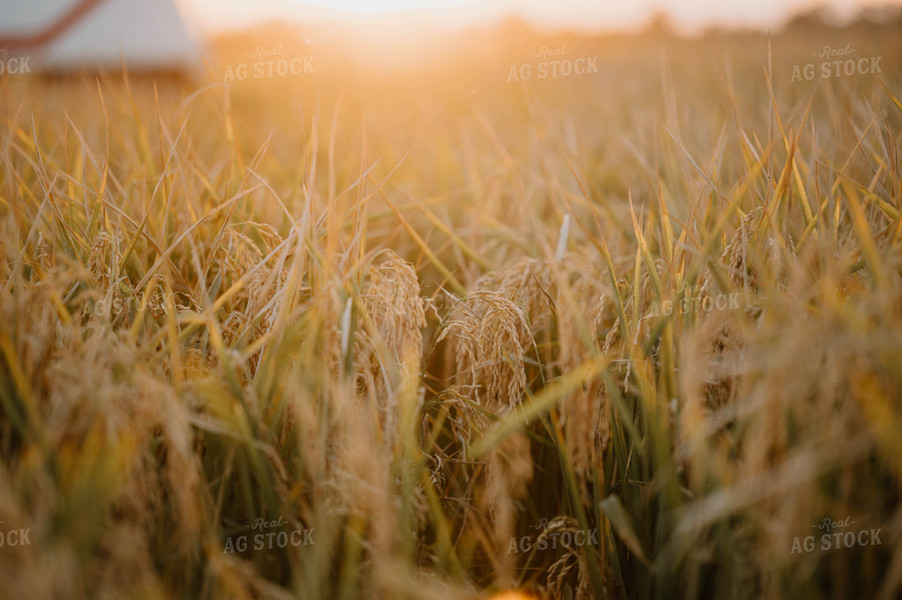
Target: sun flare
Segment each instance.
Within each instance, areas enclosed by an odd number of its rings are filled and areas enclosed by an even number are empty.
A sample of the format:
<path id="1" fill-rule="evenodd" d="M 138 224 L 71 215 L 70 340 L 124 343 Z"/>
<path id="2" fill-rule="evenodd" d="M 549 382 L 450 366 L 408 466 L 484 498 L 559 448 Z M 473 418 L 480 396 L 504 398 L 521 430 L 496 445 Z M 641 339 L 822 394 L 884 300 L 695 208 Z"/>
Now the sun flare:
<path id="1" fill-rule="evenodd" d="M 300 0 L 295 3 L 304 6 L 322 8 L 366 15 L 378 14 L 409 10 L 436 9 L 442 10 L 467 7 L 476 3 L 472 0 Z"/>

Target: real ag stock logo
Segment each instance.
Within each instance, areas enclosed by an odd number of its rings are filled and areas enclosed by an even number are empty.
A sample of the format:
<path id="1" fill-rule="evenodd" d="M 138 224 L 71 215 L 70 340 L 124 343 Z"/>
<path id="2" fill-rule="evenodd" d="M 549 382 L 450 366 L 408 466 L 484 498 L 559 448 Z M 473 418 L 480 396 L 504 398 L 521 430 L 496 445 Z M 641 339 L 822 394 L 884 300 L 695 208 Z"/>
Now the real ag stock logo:
<path id="1" fill-rule="evenodd" d="M 677 290 L 678 300 L 665 299 L 659 304 L 657 300 L 651 304 L 650 316 L 669 316 L 677 314 L 686 314 L 694 312 L 705 313 L 714 311 L 737 310 L 741 308 L 739 292 L 733 292 L 728 294 L 707 290 L 704 286 L 692 285 L 683 282 Z"/>
<path id="2" fill-rule="evenodd" d="M 15 75 L 31 73 L 29 62 L 31 56 L 23 56 L 7 57 L 7 50 L 0 50 L 0 76 L 6 74 Z"/>
<path id="3" fill-rule="evenodd" d="M 598 529 L 581 529 L 576 527 L 574 519 L 567 517 L 558 517 L 550 521 L 545 518 L 540 519 L 537 524 L 529 526 L 541 532 L 536 536 L 511 537 L 507 554 L 528 552 L 533 549 L 541 551 L 548 549 L 568 548 L 598 545 Z"/>
<path id="4" fill-rule="evenodd" d="M 278 520 L 267 521 L 261 517 L 244 527 L 257 533 L 230 536 L 225 539 L 223 554 L 239 552 L 270 550 L 277 548 L 285 548 L 290 545 L 295 547 L 312 545 L 314 543 L 313 536 L 314 529 L 294 529 L 287 531 L 283 529 L 286 524 L 284 518 L 280 516 Z"/>
<path id="5" fill-rule="evenodd" d="M 560 47 L 552 48 L 542 45 L 537 51 L 528 53 L 533 57 L 542 60 L 534 65 L 530 62 L 510 66 L 507 82 L 528 81 L 535 75 L 535 79 L 543 79 L 598 73 L 597 62 L 598 56 L 586 56 L 574 58 L 565 58 L 574 51 L 565 44 Z"/>
<path id="6" fill-rule="evenodd" d="M 823 60 L 817 64 L 813 62 L 802 65 L 796 64 L 793 69 L 791 82 L 810 81 L 819 76 L 820 79 L 826 79 L 881 73 L 880 61 L 883 56 L 858 57 L 854 48 L 849 43 L 843 48 L 836 48 L 826 45 L 812 55 Z"/>
<path id="7" fill-rule="evenodd" d="M 815 548 L 825 552 L 835 549 L 882 545 L 880 538 L 881 528 L 873 529 L 868 528 L 853 530 L 849 529 L 856 521 L 851 521 L 849 515 L 844 520 L 834 521 L 829 518 L 825 518 L 817 524 L 812 527 L 822 532 L 819 536 L 810 535 L 803 537 L 795 537 L 792 544 L 791 554 L 798 554 L 814 552 Z"/>
<path id="8" fill-rule="evenodd" d="M 14 547 L 26 545 L 30 545 L 30 541 L 29 536 L 31 529 L 5 529 L 0 527 L 0 547 Z M 0 522 L 0 526 L 5 524 L 5 522 Z"/>
<path id="9" fill-rule="evenodd" d="M 288 50 L 281 44 L 277 47 L 269 48 L 259 45 L 251 52 L 244 55 L 255 61 L 228 65 L 224 77 L 225 82 L 243 81 L 249 78 L 256 79 L 296 76 L 313 73 L 313 56 L 287 56 Z"/>

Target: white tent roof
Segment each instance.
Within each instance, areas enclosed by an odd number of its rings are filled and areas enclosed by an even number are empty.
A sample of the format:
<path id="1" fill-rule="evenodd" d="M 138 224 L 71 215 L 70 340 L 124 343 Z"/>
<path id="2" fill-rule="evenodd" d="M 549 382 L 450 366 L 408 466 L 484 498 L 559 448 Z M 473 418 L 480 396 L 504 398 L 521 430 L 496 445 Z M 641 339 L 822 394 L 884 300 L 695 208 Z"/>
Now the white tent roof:
<path id="1" fill-rule="evenodd" d="M 123 58 L 130 69 L 183 69 L 197 67 L 200 62 L 200 46 L 187 27 L 173 0 L 28 0 L 6 3 L 0 23 L 0 49 L 7 45 L 11 53 L 32 57 L 32 69 L 68 70 L 83 68 L 97 68 L 118 69 Z"/>

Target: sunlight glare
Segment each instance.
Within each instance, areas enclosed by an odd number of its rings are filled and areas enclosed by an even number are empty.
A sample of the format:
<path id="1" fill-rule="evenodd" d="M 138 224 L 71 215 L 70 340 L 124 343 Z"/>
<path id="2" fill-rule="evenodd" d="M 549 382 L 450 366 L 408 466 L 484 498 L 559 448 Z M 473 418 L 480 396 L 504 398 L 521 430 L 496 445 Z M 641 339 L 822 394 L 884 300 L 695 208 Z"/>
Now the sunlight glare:
<path id="1" fill-rule="evenodd" d="M 295 3 L 309 7 L 324 8 L 361 14 L 375 14 L 409 10 L 434 9 L 447 9 L 463 7 L 474 4 L 474 0 L 295 0 Z"/>

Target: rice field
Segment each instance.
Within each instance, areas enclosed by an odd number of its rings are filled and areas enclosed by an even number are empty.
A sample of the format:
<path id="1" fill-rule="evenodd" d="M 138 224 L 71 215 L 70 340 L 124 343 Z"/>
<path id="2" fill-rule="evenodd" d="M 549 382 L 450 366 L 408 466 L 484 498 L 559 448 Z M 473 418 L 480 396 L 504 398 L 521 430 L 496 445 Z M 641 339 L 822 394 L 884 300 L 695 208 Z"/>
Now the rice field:
<path id="1" fill-rule="evenodd" d="M 214 43 L 203 73 L 187 78 L 155 78 L 129 71 L 61 77 L 3 75 L 0 86 L 0 598 L 548 598 L 898 598 L 902 590 L 900 483 L 902 456 L 902 54 L 896 26 L 743 32 L 683 38 L 662 33 L 541 36 L 509 21 L 498 29 L 445 38 L 424 56 L 384 56 L 342 34 L 255 32 Z M 287 62 L 255 77 L 256 48 Z"/>

